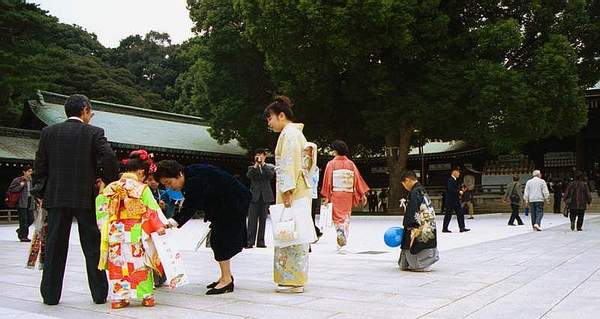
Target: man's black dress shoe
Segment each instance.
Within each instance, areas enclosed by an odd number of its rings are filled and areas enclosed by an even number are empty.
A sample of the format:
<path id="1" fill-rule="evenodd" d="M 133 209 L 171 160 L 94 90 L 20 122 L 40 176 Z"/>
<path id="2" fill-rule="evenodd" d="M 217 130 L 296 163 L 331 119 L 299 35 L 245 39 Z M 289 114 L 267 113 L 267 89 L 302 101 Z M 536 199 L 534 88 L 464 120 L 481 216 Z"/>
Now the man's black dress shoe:
<path id="1" fill-rule="evenodd" d="M 442 230 L 443 233 L 451 233 L 451 231 L 446 229 L 447 230 Z"/>
<path id="2" fill-rule="evenodd" d="M 459 231 L 462 233 L 463 232 L 467 232 L 471 230 L 466 228 L 465 228 Z"/>
<path id="3" fill-rule="evenodd" d="M 258 245 L 255 247 L 260 248 L 266 248 L 267 246 L 263 244 L 262 245 Z"/>
<path id="4" fill-rule="evenodd" d="M 94 300 L 94 303 L 97 304 L 104 304 L 106 303 L 106 299 L 100 299 L 98 300 Z"/>
<path id="5" fill-rule="evenodd" d="M 207 291 L 206 294 L 207 295 L 216 295 L 233 292 L 234 290 L 234 285 L 233 280 L 231 283 L 224 287 L 219 289 L 215 288 L 213 288 Z"/>

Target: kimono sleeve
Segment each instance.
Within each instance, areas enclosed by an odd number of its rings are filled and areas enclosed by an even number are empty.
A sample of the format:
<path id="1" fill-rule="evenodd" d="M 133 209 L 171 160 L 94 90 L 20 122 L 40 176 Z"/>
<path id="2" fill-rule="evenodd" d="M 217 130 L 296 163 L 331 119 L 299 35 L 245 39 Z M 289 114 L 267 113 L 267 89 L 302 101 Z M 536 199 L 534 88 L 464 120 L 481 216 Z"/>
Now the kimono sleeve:
<path id="1" fill-rule="evenodd" d="M 326 166 L 323 177 L 323 181 L 321 191 L 321 195 L 326 199 L 329 201 L 331 197 L 332 193 L 332 186 L 333 180 L 332 182 L 333 171 L 332 162 L 330 161 Z"/>
<path id="2" fill-rule="evenodd" d="M 105 196 L 101 194 L 96 197 L 95 203 L 96 213 L 96 219 L 98 223 L 99 227 L 103 222 L 108 220 L 109 210 L 108 212 L 109 201 L 108 197 Z"/>
<path id="3" fill-rule="evenodd" d="M 369 187 L 364 180 L 361 175 L 359 170 L 357 168 L 354 163 L 352 165 L 355 177 L 354 182 L 354 183 L 353 206 L 357 206 L 360 202 L 364 195 L 369 191 Z"/>
<path id="4" fill-rule="evenodd" d="M 281 159 L 278 164 L 276 173 L 278 189 L 279 193 L 284 193 L 288 191 L 292 191 L 296 189 L 298 179 L 301 172 L 301 166 L 299 162 L 302 155 L 302 148 L 296 137 L 292 136 L 286 136 L 283 142 L 283 145 L 281 151 Z"/>
<path id="5" fill-rule="evenodd" d="M 96 218 L 97 222 L 100 232 L 100 256 L 99 260 L 98 269 L 102 270 L 106 269 L 106 265 L 108 254 L 108 242 L 109 236 L 108 232 L 109 220 L 109 198 L 101 194 L 96 197 L 95 205 L 96 211 Z"/>
<path id="6" fill-rule="evenodd" d="M 403 225 L 407 228 L 418 227 L 419 225 L 416 219 L 416 213 L 420 206 L 423 201 L 423 196 L 421 192 L 411 192 L 410 199 L 404 216 Z"/>
<path id="7" fill-rule="evenodd" d="M 161 221 L 159 216 L 160 207 L 156 201 L 149 187 L 145 187 L 145 188 L 140 199 L 147 208 L 146 212 L 142 218 L 142 229 L 148 234 L 155 232 L 159 229 L 164 227 L 164 225 Z"/>

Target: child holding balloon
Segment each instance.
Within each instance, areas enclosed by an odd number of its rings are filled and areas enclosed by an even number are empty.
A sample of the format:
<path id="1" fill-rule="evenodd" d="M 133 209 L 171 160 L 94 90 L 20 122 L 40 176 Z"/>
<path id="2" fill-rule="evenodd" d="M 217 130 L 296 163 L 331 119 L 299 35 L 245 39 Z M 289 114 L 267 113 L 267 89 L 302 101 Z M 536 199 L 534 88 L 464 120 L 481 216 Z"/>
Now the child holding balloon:
<path id="1" fill-rule="evenodd" d="M 437 249 L 435 214 L 432 204 L 424 188 L 418 181 L 414 172 L 407 171 L 402 174 L 401 181 L 402 185 L 410 193 L 408 197 L 408 204 L 404 215 L 403 224 L 404 230 L 400 257 L 398 262 L 401 270 L 420 271 L 430 271 L 429 267 L 439 260 L 439 253 Z"/>

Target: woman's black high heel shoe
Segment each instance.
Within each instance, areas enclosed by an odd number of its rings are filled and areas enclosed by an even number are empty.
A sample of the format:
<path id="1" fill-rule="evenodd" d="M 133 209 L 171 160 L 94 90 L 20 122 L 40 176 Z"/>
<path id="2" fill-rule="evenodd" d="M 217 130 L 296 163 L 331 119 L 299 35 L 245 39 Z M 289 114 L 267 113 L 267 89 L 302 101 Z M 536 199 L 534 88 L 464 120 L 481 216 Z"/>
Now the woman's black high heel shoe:
<path id="1" fill-rule="evenodd" d="M 233 292 L 234 290 L 234 285 L 233 280 L 231 283 L 224 287 L 219 289 L 215 288 L 213 288 L 207 291 L 206 294 L 207 295 L 216 295 Z"/>
<path id="2" fill-rule="evenodd" d="M 217 281 L 215 282 L 214 282 L 206 286 L 207 289 L 211 289 L 215 288 L 218 284 L 219 282 Z M 232 277 L 231 275 L 232 283 L 234 280 L 233 275 Z"/>

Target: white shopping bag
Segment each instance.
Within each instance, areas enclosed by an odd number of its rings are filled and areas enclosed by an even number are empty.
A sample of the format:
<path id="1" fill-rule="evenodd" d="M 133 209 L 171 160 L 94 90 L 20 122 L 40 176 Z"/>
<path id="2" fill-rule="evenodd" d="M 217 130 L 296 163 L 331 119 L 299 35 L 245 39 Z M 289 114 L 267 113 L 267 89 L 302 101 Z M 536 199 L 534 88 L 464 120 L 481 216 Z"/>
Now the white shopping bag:
<path id="1" fill-rule="evenodd" d="M 333 227 L 332 214 L 332 203 L 329 203 L 321 205 L 320 210 L 319 220 L 318 227 L 322 229 Z"/>
<path id="2" fill-rule="evenodd" d="M 155 232 L 151 234 L 157 253 L 161 261 L 167 279 L 166 284 L 172 289 L 189 283 L 187 274 L 184 268 L 180 252 L 175 249 L 173 244 L 169 239 L 168 233 L 171 230 L 167 230 L 167 235 L 160 236 Z"/>
<path id="3" fill-rule="evenodd" d="M 276 247 L 285 247 L 293 245 L 309 243 L 313 242 L 317 239 L 311 214 L 311 200 L 307 198 L 304 198 L 293 200 L 291 207 L 285 208 L 283 204 L 270 205 L 269 209 L 271 218 L 272 228 L 274 236 L 273 242 Z M 295 231 L 297 235 L 294 240 L 277 240 L 277 227 L 276 225 L 278 221 L 286 221 L 288 220 L 293 220 Z"/>

